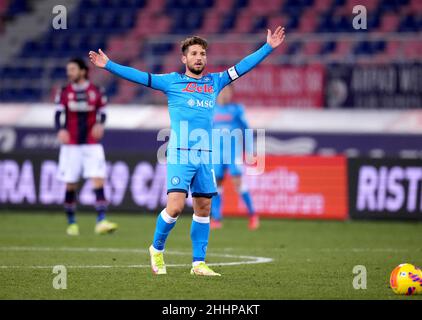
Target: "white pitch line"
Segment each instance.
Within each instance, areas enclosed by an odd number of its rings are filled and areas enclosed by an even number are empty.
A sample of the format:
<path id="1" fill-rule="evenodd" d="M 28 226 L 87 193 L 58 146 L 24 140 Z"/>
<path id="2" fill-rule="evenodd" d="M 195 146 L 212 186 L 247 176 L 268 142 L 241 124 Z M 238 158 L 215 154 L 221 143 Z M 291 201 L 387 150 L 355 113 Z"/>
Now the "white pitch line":
<path id="1" fill-rule="evenodd" d="M 83 248 L 61 247 L 53 248 L 55 247 L 26 247 L 13 246 L 9 247 L 0 247 L 0 251 L 46 251 L 55 252 L 59 251 L 64 252 L 102 252 L 125 253 L 140 253 L 147 254 L 147 250 L 123 248 Z M 219 262 L 209 263 L 210 266 L 228 266 L 250 264 L 270 263 L 274 260 L 271 258 L 252 256 L 239 255 L 212 253 L 208 253 L 208 256 L 222 257 L 227 258 L 245 259 L 249 261 Z M 150 265 L 141 265 L 77 265 L 65 266 L 68 268 L 87 269 L 104 268 L 149 268 Z M 0 265 L 0 269 L 17 269 L 21 268 L 38 269 L 50 269 L 55 266 L 26 266 Z M 167 254 L 180 255 L 190 255 L 190 252 L 174 251 L 168 251 Z M 190 264 L 168 264 L 167 267 L 190 267 Z"/>

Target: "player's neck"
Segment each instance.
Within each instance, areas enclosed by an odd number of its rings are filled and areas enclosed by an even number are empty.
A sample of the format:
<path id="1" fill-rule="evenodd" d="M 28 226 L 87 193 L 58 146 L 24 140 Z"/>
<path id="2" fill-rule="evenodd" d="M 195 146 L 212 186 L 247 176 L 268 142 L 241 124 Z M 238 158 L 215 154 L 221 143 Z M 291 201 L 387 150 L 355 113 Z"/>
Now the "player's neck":
<path id="1" fill-rule="evenodd" d="M 82 85 L 88 82 L 88 80 L 84 78 L 82 78 L 78 80 L 73 82 L 73 84 L 77 85 L 78 86 Z"/>
<path id="2" fill-rule="evenodd" d="M 202 78 L 204 73 L 204 72 L 199 73 L 201 74 L 195 74 L 191 72 L 191 71 L 187 69 L 185 72 L 185 75 L 191 78 L 198 79 Z"/>
<path id="3" fill-rule="evenodd" d="M 85 90 L 89 85 L 89 81 L 86 79 L 80 79 L 82 80 L 74 81 L 71 84 L 71 85 L 74 90 Z"/>

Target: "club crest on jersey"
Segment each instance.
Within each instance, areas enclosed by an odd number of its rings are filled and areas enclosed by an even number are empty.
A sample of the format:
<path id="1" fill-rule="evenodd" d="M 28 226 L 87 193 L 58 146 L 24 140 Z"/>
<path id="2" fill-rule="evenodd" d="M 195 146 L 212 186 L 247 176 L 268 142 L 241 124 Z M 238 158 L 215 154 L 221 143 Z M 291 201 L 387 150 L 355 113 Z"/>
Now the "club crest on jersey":
<path id="1" fill-rule="evenodd" d="M 214 93 L 214 87 L 208 84 L 198 84 L 193 82 L 189 82 L 183 90 L 182 88 L 182 92 L 186 92 L 193 93 L 195 92 L 200 93 Z"/>
<path id="2" fill-rule="evenodd" d="M 172 186 L 173 185 L 178 185 L 180 182 L 180 178 L 177 176 L 173 176 L 171 179 Z"/>

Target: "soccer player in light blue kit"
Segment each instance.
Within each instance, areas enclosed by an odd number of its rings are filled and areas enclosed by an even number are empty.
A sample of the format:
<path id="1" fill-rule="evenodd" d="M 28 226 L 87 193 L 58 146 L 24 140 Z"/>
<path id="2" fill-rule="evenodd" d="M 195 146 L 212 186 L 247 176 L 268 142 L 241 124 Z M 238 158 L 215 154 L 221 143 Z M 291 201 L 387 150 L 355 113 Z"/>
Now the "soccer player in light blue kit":
<path id="1" fill-rule="evenodd" d="M 249 71 L 257 65 L 284 41 L 284 28 L 278 27 L 275 31 L 267 30 L 267 42 L 255 52 L 248 56 L 232 67 L 222 72 L 206 74 L 205 69 L 207 62 L 206 50 L 208 45 L 206 41 L 199 37 L 191 37 L 184 40 L 181 46 L 182 53 L 181 60 L 186 65 L 185 73 L 153 74 L 120 65 L 110 60 L 101 49 L 97 52 L 89 51 L 89 57 L 93 64 L 123 78 L 163 92 L 167 95 L 171 126 L 171 134 L 167 149 L 167 190 L 168 196 L 166 208 L 160 213 L 157 219 L 153 242 L 149 249 L 153 274 L 167 274 L 163 254 L 167 237 L 174 226 L 184 207 L 186 197 L 190 189 L 193 199 L 193 219 L 190 233 L 192 244 L 193 258 L 191 274 L 206 276 L 221 276 L 213 270 L 205 262 L 210 226 L 210 217 L 211 199 L 216 193 L 216 181 L 213 171 L 211 149 L 212 127 L 215 101 L 220 91 L 227 85 Z"/>
<path id="2" fill-rule="evenodd" d="M 232 102 L 233 90 L 233 86 L 228 84 L 221 92 L 218 97 L 214 112 L 214 121 L 213 128 L 221 131 L 221 136 L 227 135 L 230 140 L 228 144 L 223 143 L 219 143 L 219 148 L 218 161 L 214 161 L 214 169 L 217 182 L 217 194 L 212 200 L 210 229 L 218 229 L 222 227 L 222 215 L 221 211 L 222 201 L 222 188 L 221 184 L 227 171 L 231 176 L 234 186 L 240 195 L 246 206 L 249 217 L 249 230 L 256 230 L 259 226 L 259 218 L 253 207 L 251 195 L 242 181 L 242 166 L 243 152 L 251 154 L 253 149 L 253 141 L 246 138 L 245 130 L 249 128 L 247 121 L 245 117 L 244 107 L 240 104 Z M 236 130 L 242 134 L 236 135 Z"/>

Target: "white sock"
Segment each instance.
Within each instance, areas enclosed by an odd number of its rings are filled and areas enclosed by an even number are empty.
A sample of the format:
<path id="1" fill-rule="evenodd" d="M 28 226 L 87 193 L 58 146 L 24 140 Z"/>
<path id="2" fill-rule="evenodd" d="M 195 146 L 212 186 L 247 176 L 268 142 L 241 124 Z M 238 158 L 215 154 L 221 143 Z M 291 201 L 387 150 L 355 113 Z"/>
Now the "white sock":
<path id="1" fill-rule="evenodd" d="M 203 262 L 206 262 L 204 261 L 196 261 L 192 262 L 192 264 L 193 268 L 194 267 L 198 265 Z"/>
<path id="2" fill-rule="evenodd" d="M 170 216 L 167 212 L 165 208 L 164 208 L 160 214 L 162 218 L 166 223 L 170 224 L 176 222 L 178 217 L 173 218 L 173 217 Z"/>
<path id="3" fill-rule="evenodd" d="M 202 223 L 210 223 L 210 216 L 204 217 L 198 216 L 195 214 L 193 214 L 193 219 L 195 222 Z"/>
<path id="4" fill-rule="evenodd" d="M 164 248 L 163 250 L 159 250 L 155 248 L 154 247 L 152 244 L 151 248 L 152 246 L 152 251 L 155 253 L 160 253 L 164 252 Z"/>

